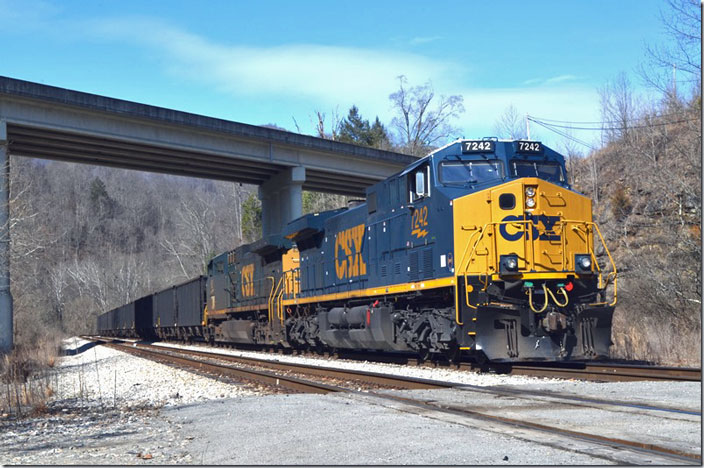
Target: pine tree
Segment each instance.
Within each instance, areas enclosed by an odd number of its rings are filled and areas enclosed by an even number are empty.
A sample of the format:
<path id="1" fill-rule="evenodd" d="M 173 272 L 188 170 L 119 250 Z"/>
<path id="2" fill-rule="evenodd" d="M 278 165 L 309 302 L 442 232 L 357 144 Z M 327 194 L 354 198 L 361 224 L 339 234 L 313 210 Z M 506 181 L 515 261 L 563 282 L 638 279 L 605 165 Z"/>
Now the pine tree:
<path id="1" fill-rule="evenodd" d="M 370 132 L 370 139 L 371 143 L 370 146 L 383 149 L 387 149 L 391 147 L 391 143 L 386 129 L 377 116 L 374 123 L 371 127 Z"/>
<path id="2" fill-rule="evenodd" d="M 380 148 L 389 146 L 389 139 L 385 128 L 377 117 L 373 125 L 370 125 L 369 121 L 362 118 L 357 107 L 353 105 L 350 109 L 348 115 L 340 124 L 339 141 L 365 146 L 375 147 Z"/>

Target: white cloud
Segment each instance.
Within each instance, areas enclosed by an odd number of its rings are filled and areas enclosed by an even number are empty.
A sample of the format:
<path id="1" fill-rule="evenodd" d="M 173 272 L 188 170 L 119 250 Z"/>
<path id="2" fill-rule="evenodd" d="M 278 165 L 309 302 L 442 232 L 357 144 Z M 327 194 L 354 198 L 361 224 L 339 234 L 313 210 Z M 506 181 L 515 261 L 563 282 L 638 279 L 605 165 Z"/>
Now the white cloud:
<path id="1" fill-rule="evenodd" d="M 525 85 L 538 85 L 555 84 L 570 81 L 574 81 L 579 80 L 579 77 L 569 74 L 561 75 L 545 79 L 546 78 L 536 78 L 527 80 L 522 83 Z"/>
<path id="2" fill-rule="evenodd" d="M 552 84 L 559 83 L 567 81 L 573 81 L 578 79 L 578 77 L 574 75 L 561 75 L 551 78 L 548 79 L 544 82 L 547 84 Z"/>
<path id="3" fill-rule="evenodd" d="M 133 18 L 97 21 L 91 24 L 91 32 L 105 38 L 135 42 L 143 46 L 149 46 L 168 57 L 170 72 L 193 79 L 213 83 L 220 89 L 234 95 L 266 95 L 293 96 L 317 100 L 327 104 L 339 103 L 341 99 L 360 96 L 370 99 L 385 101 L 396 84 L 396 76 L 403 74 L 412 82 L 423 82 L 428 79 L 438 82 L 444 81 L 444 76 L 463 73 L 463 69 L 454 63 L 427 58 L 420 55 L 382 50 L 303 44 L 262 47 L 216 44 L 202 37 L 153 20 Z"/>
<path id="4" fill-rule="evenodd" d="M 463 95 L 466 112 L 456 123 L 467 137 L 491 136 L 495 123 L 510 104 L 521 112 L 548 118 L 563 118 L 567 120 L 596 120 L 596 90 L 567 83 L 579 78 L 569 74 L 529 80 L 515 87 L 501 88 L 480 88 L 468 86 L 470 71 L 465 65 L 402 52 L 347 47 L 299 44 L 264 47 L 218 44 L 200 36 L 148 18 L 124 18 L 92 22 L 89 29 L 93 34 L 106 39 L 135 43 L 142 47 L 149 47 L 161 57 L 170 73 L 213 85 L 222 92 L 238 97 L 260 97 L 267 100 L 274 98 L 310 101 L 309 109 L 328 109 L 340 106 L 345 115 L 346 106 L 356 103 L 366 118 L 378 115 L 384 122 L 390 122 L 392 115 L 388 95 L 396 89 L 398 75 L 405 74 L 412 86 L 430 80 L 437 94 Z M 543 130 L 539 132 L 553 139 L 560 138 Z"/>
<path id="5" fill-rule="evenodd" d="M 416 37 L 412 38 L 409 42 L 410 45 L 420 45 L 436 41 L 442 39 L 442 36 L 422 36 L 420 37 Z"/>

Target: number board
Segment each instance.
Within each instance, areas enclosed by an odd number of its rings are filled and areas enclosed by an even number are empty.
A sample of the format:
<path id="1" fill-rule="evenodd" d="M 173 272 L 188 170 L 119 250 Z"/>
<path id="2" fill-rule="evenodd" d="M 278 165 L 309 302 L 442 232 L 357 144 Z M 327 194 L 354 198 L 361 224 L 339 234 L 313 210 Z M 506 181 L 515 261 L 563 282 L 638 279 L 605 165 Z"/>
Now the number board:
<path id="1" fill-rule="evenodd" d="M 462 153 L 476 153 L 495 152 L 495 142 L 490 140 L 474 140 L 470 141 L 462 141 Z"/>
<path id="2" fill-rule="evenodd" d="M 539 154 L 543 154 L 543 147 L 542 143 L 538 142 L 530 141 L 517 141 L 517 152 L 522 153 Z"/>

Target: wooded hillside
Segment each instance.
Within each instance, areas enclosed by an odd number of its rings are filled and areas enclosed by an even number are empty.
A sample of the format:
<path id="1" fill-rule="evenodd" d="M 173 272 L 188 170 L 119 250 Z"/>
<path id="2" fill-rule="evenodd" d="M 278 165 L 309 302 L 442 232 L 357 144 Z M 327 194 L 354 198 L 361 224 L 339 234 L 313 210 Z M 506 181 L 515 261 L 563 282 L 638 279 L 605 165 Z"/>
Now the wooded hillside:
<path id="1" fill-rule="evenodd" d="M 93 330 L 96 315 L 149 293 L 202 274 L 209 259 L 216 254 L 257 238 L 256 223 L 246 217 L 256 217 L 258 204 L 253 186 L 161 175 L 59 162 L 14 157 L 11 162 L 11 233 L 12 247 L 11 270 L 17 343 L 31 342 L 37 334 L 56 327 L 76 334 Z M 243 216 L 249 229 L 241 229 Z"/>
<path id="2" fill-rule="evenodd" d="M 666 101 L 658 108 L 650 108 L 631 118 L 626 126 L 601 149 L 584 158 L 572 158 L 570 162 L 574 188 L 593 199 L 594 214 L 608 243 L 619 270 L 618 301 L 613 333 L 615 356 L 624 358 L 650 360 L 654 358 L 664 363 L 698 365 L 701 352 L 701 305 L 702 294 L 701 271 L 702 162 L 701 135 L 701 96 L 695 96 L 690 102 Z"/>

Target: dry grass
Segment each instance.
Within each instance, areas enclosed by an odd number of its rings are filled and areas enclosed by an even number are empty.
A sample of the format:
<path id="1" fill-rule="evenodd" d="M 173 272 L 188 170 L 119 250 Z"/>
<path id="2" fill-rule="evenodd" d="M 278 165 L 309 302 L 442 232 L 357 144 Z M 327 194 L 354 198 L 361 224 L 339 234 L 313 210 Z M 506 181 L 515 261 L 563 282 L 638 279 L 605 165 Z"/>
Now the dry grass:
<path id="1" fill-rule="evenodd" d="M 43 334 L 32 346 L 25 344 L 16 346 L 12 353 L 0 357 L 0 412 L 11 417 L 23 417 L 29 415 L 37 415 L 46 412 L 48 400 L 54 393 L 52 378 L 54 374 L 52 370 L 58 359 L 60 348 L 60 337 L 56 334 Z"/>
<path id="2" fill-rule="evenodd" d="M 645 361 L 660 365 L 690 367 L 701 367 L 702 337 L 700 328 L 682 320 L 671 318 L 667 320 L 649 318 L 624 308 L 615 312 L 612 337 L 614 344 L 612 351 L 612 358 Z"/>

